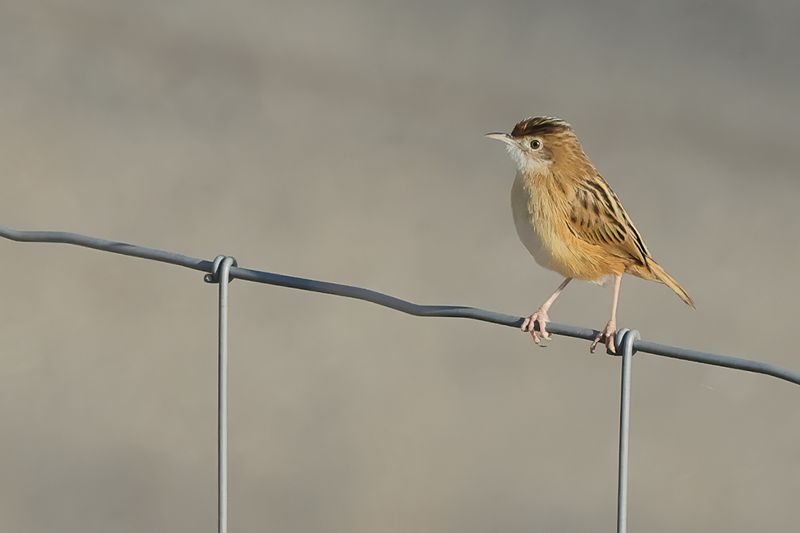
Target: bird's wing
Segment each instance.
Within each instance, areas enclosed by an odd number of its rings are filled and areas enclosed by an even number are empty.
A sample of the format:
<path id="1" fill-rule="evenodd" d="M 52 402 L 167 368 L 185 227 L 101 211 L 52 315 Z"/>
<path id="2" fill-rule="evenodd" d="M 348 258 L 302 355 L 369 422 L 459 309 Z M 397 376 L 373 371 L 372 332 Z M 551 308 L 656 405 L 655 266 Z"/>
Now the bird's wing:
<path id="1" fill-rule="evenodd" d="M 572 200 L 568 227 L 576 237 L 588 243 L 599 246 L 609 253 L 627 259 L 631 259 L 645 267 L 650 256 L 641 236 L 622 206 L 621 202 L 605 180 L 597 174 L 579 181 L 576 185 L 575 195 Z"/>

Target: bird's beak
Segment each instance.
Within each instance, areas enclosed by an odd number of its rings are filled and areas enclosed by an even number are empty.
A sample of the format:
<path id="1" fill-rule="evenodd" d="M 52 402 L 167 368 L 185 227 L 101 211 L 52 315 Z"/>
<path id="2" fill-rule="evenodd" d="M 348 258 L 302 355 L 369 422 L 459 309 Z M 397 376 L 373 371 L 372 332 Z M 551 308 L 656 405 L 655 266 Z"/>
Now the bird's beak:
<path id="1" fill-rule="evenodd" d="M 512 146 L 516 146 L 516 142 L 508 133 L 495 132 L 497 133 L 488 133 L 484 136 L 491 139 L 497 140 Z"/>

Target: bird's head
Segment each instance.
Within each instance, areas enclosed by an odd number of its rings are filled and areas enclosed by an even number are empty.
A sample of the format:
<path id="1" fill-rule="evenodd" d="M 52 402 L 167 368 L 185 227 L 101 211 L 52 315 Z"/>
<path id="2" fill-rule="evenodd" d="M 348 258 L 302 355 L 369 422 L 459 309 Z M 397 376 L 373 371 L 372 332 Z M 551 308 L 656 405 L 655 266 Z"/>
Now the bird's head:
<path id="1" fill-rule="evenodd" d="M 505 143 L 509 153 L 516 162 L 519 172 L 529 172 L 542 173 L 551 171 L 551 167 L 560 163 L 564 163 L 576 156 L 583 156 L 582 150 L 571 126 L 566 122 L 558 118 L 550 117 L 530 117 L 516 124 L 511 133 L 489 133 L 485 136 Z"/>

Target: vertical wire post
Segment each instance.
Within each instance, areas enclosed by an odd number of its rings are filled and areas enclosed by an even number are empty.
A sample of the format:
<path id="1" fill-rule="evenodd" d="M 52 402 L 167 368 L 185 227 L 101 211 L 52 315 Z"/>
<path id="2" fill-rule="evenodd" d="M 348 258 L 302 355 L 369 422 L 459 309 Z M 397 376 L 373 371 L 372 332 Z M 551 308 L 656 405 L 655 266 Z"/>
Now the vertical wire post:
<path id="1" fill-rule="evenodd" d="M 226 256 L 218 256 L 214 262 L 214 272 L 205 276 L 207 282 L 219 284 L 218 333 L 218 365 L 217 404 L 217 459 L 218 533 L 227 533 L 228 517 L 228 454 L 227 450 L 228 437 L 228 297 L 231 266 L 235 266 L 236 262 L 234 258 Z"/>
<path id="2" fill-rule="evenodd" d="M 626 533 L 627 529 L 628 467 L 630 420 L 630 405 L 631 371 L 632 357 L 634 352 L 633 347 L 634 340 L 641 338 L 637 330 L 621 330 L 621 342 L 617 342 L 617 346 L 622 346 L 620 415 L 619 442 L 618 475 L 617 529 L 617 533 Z"/>

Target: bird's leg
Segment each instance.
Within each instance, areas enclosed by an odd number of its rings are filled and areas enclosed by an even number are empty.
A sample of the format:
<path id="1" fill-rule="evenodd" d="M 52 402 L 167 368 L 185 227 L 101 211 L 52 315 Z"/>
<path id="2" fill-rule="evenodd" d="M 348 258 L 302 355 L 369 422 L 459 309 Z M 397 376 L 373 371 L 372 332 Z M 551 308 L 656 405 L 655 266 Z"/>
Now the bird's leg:
<path id="1" fill-rule="evenodd" d="M 614 281 L 614 290 L 612 304 L 611 318 L 605 327 L 595 338 L 590 348 L 590 352 L 594 352 L 598 342 L 604 340 L 607 348 L 610 353 L 616 353 L 615 349 L 616 315 L 619 298 L 619 294 L 621 285 L 622 274 L 616 274 Z"/>
<path id="2" fill-rule="evenodd" d="M 526 318 L 521 327 L 522 332 L 530 332 L 533 339 L 536 344 L 540 343 L 542 339 L 551 339 L 550 335 L 546 330 L 546 325 L 549 320 L 547 312 L 552 305 L 564 289 L 573 278 L 566 278 L 548 299 L 533 314 Z M 535 325 L 538 321 L 540 331 L 536 331 Z"/>

